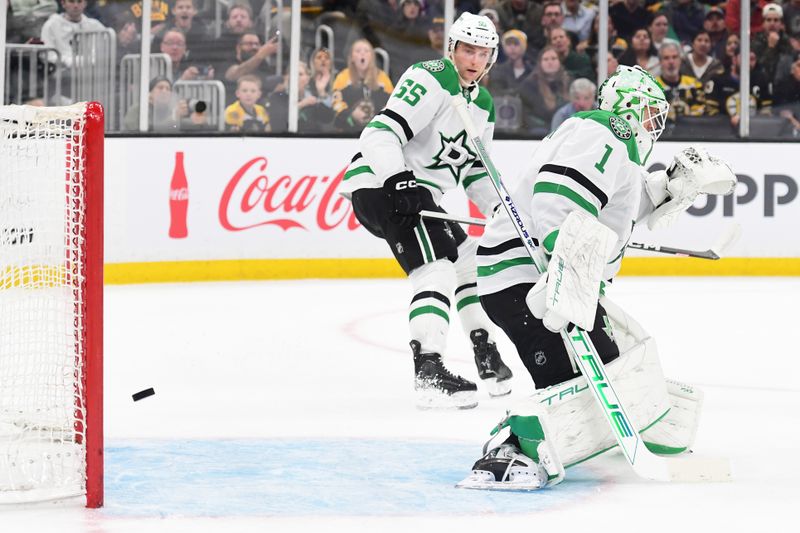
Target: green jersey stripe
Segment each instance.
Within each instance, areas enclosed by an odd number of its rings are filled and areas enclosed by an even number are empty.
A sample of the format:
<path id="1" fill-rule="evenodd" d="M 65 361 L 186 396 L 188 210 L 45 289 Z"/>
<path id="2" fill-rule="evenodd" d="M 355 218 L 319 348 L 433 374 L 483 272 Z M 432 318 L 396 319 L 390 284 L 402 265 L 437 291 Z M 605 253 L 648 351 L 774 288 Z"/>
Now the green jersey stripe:
<path id="1" fill-rule="evenodd" d="M 486 277 L 497 273 L 511 267 L 523 265 L 534 265 L 533 260 L 529 257 L 521 257 L 513 259 L 504 260 L 489 266 L 478 266 L 477 273 L 479 277 Z"/>
<path id="2" fill-rule="evenodd" d="M 402 146 L 403 142 L 394 130 L 389 126 L 377 120 L 373 120 L 364 127 L 369 128 L 381 129 L 389 131 L 395 135 L 401 143 Z"/>
<path id="3" fill-rule="evenodd" d="M 489 175 L 486 171 L 478 174 L 468 176 L 463 180 L 462 184 L 464 189 L 467 189 L 471 184 L 480 179 Z"/>
<path id="4" fill-rule="evenodd" d="M 374 171 L 368 165 L 364 165 L 354 168 L 350 169 L 345 175 L 343 179 L 347 180 L 354 176 L 365 173 L 370 173 L 374 174 Z"/>
<path id="5" fill-rule="evenodd" d="M 416 180 L 418 184 L 423 184 L 428 186 L 434 188 L 443 193 L 444 192 L 442 188 L 438 185 L 430 181 L 425 180 L 417 177 Z"/>
<path id="6" fill-rule="evenodd" d="M 591 214 L 596 217 L 598 216 L 598 211 L 594 204 L 590 202 L 571 189 L 563 185 L 547 182 L 540 181 L 535 184 L 534 189 L 534 195 L 538 193 L 546 193 L 557 194 L 566 197 Z"/>

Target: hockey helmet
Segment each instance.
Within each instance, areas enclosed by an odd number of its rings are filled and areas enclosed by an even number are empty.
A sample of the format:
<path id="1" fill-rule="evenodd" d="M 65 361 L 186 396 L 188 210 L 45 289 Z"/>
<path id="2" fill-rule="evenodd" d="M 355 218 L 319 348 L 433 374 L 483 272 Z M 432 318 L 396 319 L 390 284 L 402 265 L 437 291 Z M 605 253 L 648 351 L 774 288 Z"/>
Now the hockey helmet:
<path id="1" fill-rule="evenodd" d="M 474 14 L 465 11 L 451 26 L 448 35 L 447 57 L 452 61 L 456 45 L 459 41 L 473 45 L 492 49 L 492 55 L 484 71 L 477 81 L 486 75 L 497 59 L 498 53 L 499 37 L 493 22 L 488 17 Z"/>
<path id="2" fill-rule="evenodd" d="M 644 164 L 651 153 L 654 142 L 658 139 L 664 130 L 669 107 L 669 103 L 660 84 L 645 70 L 638 66 L 628 66 L 620 65 L 614 73 L 602 83 L 598 91 L 598 108 L 610 112 L 625 119 L 633 129 L 637 144 L 640 160 Z"/>

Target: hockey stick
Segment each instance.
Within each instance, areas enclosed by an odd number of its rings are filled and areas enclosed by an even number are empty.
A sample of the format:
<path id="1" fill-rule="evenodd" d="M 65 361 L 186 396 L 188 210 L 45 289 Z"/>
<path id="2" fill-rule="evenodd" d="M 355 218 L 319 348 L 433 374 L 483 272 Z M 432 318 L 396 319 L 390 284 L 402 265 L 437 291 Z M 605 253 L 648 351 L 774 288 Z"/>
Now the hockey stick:
<path id="1" fill-rule="evenodd" d="M 710 249 L 703 251 L 699 251 L 633 242 L 629 242 L 627 246 L 629 248 L 659 253 L 684 257 L 689 257 L 713 260 L 717 260 L 721 258 L 723 252 L 735 242 L 741 234 L 741 227 L 737 224 L 732 224 L 717 240 Z M 487 223 L 486 219 L 457 216 L 441 212 L 423 210 L 420 214 L 423 218 L 445 220 L 463 224 L 481 226 L 485 226 Z"/>
<path id="2" fill-rule="evenodd" d="M 741 227 L 737 224 L 731 224 L 727 229 L 708 250 L 702 251 L 696 251 L 657 245 L 652 245 L 630 242 L 627 247 L 642 250 L 686 257 L 691 257 L 714 260 L 720 259 L 725 250 L 729 248 L 741 235 Z"/>
<path id="3" fill-rule="evenodd" d="M 636 426 L 615 391 L 604 366 L 587 332 L 570 323 L 560 334 L 568 350 L 574 358 L 591 389 L 598 405 L 607 418 L 616 440 L 634 471 L 643 478 L 660 481 L 720 481 L 730 478 L 730 468 L 727 460 L 684 458 L 664 458 L 651 453 L 645 445 Z M 538 258 L 532 238 L 528 232 L 511 196 L 506 189 L 477 132 L 468 111 L 463 96 L 458 95 L 453 98 L 453 104 L 480 159 L 489 176 L 506 212 L 512 221 L 517 232 L 539 273 L 543 273 L 546 269 L 538 263 Z"/>

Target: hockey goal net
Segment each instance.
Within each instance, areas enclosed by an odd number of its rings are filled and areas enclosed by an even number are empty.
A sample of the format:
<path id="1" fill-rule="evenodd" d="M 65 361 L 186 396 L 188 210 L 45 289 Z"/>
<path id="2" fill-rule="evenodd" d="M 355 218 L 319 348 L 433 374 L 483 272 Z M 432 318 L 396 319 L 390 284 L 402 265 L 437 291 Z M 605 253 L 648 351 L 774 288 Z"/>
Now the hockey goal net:
<path id="1" fill-rule="evenodd" d="M 102 384 L 103 196 L 103 109 L 97 102 L 61 107 L 0 106 L 0 504 L 65 498 L 85 494 L 89 508 L 103 505 Z"/>

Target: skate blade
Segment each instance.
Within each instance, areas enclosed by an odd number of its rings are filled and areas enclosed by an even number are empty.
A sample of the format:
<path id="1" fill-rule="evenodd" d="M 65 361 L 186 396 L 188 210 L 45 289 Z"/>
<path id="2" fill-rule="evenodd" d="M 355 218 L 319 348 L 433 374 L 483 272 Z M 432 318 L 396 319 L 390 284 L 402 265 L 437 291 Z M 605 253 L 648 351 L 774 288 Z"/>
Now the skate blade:
<path id="1" fill-rule="evenodd" d="M 512 389 L 511 384 L 511 380 L 509 379 L 502 381 L 498 381 L 497 378 L 488 378 L 483 381 L 491 397 L 501 397 L 510 394 Z"/>
<path id="2" fill-rule="evenodd" d="M 451 395 L 445 393 L 426 390 L 416 392 L 416 404 L 419 409 L 470 409 L 476 407 L 478 404 L 476 393 L 472 391 L 457 392 Z"/>
<path id="3" fill-rule="evenodd" d="M 456 488 L 475 490 L 504 491 L 508 492 L 510 491 L 529 492 L 539 490 L 542 488 L 538 482 L 523 482 L 519 481 L 513 482 L 509 481 L 505 482 L 489 481 L 473 474 L 455 484 Z"/>

